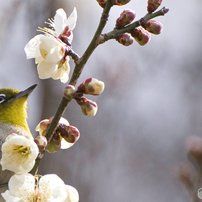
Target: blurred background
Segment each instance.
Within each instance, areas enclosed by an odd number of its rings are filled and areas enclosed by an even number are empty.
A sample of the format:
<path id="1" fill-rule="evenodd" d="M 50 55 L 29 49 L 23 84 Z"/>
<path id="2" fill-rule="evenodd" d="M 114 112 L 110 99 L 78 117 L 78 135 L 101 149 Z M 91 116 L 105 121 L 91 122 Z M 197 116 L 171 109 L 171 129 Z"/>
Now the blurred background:
<path id="1" fill-rule="evenodd" d="M 202 136 L 202 61 L 201 52 L 202 42 L 201 38 L 202 34 L 202 1 L 198 0 L 187 1 L 181 0 L 164 0 L 162 4 L 171 10 L 165 16 L 154 19 L 164 24 L 164 31 L 158 36 L 152 35 L 152 39 L 146 46 L 142 47 L 135 42 L 129 47 L 124 47 L 113 39 L 99 46 L 91 56 L 78 82 L 77 86 L 87 78 L 94 77 L 105 82 L 106 87 L 104 92 L 98 97 L 87 97 L 97 102 L 99 108 L 96 117 L 86 117 L 80 112 L 80 108 L 73 99 L 65 112 L 64 116 L 70 123 L 80 129 L 81 136 L 78 142 L 68 150 L 62 150 L 51 155 L 46 153 L 39 170 L 40 174 L 54 173 L 63 179 L 65 183 L 74 186 L 79 192 L 81 202 L 112 202 L 133 201 L 137 202 L 148 201 L 152 202 L 161 201 L 168 202 L 172 201 L 185 202 L 191 201 L 183 186 L 176 177 L 176 166 L 181 162 L 188 163 L 185 145 L 186 138 L 193 135 Z M 102 10 L 95 0 L 8 0 L 0 2 L 0 87 L 10 87 L 23 90 L 35 83 L 39 84 L 32 94 L 29 99 L 29 123 L 32 133 L 36 137 L 35 127 L 43 119 L 51 117 L 55 114 L 66 84 L 51 79 L 45 80 L 39 80 L 34 60 L 27 60 L 23 49 L 27 42 L 37 34 L 36 30 L 38 26 L 45 27 L 44 22 L 55 15 L 55 11 L 59 8 L 63 8 L 69 16 L 75 6 L 78 12 L 78 21 L 74 33 L 74 39 L 72 45 L 75 52 L 82 55 L 90 42 L 98 25 Z M 111 10 L 108 23 L 104 31 L 108 32 L 113 29 L 117 18 L 124 9 L 129 8 L 136 11 L 136 21 L 146 14 L 147 1 L 132 0 L 126 5 L 121 7 L 115 6 Z M 75 66 L 71 60 L 71 69 Z"/>

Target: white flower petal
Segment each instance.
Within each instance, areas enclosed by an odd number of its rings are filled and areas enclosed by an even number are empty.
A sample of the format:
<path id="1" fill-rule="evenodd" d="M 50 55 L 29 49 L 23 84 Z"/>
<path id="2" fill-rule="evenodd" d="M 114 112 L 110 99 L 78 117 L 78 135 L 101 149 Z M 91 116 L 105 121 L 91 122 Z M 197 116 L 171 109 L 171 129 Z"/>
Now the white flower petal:
<path id="1" fill-rule="evenodd" d="M 63 124 L 69 126 L 70 125 L 68 121 L 69 120 L 64 119 L 66 118 L 61 117 L 59 121 L 60 124 Z"/>
<path id="2" fill-rule="evenodd" d="M 7 191 L 1 194 L 3 198 L 4 198 L 6 202 L 22 202 L 20 198 L 13 196 L 11 192 L 8 190 Z"/>
<path id="3" fill-rule="evenodd" d="M 26 45 L 24 49 L 25 53 L 26 53 L 27 59 L 40 57 L 41 56 L 40 52 L 39 47 L 41 43 L 41 39 L 45 37 L 44 35 L 37 35 L 29 41 Z"/>
<path id="4" fill-rule="evenodd" d="M 44 61 L 44 59 L 41 55 L 40 57 L 35 58 L 35 64 L 42 63 L 40 62 Z"/>
<path id="5" fill-rule="evenodd" d="M 15 196 L 19 198 L 23 198 L 24 196 L 29 195 L 34 193 L 35 181 L 35 179 L 33 175 L 29 174 L 21 175 L 15 175 L 17 174 L 13 175 L 9 181 L 9 189 L 13 196 Z"/>
<path id="6" fill-rule="evenodd" d="M 62 138 L 61 143 L 61 149 L 67 149 L 74 145 L 76 143 L 70 143 L 64 140 L 64 138 Z"/>
<path id="7" fill-rule="evenodd" d="M 41 42 L 39 47 L 40 51 L 44 50 L 45 51 L 48 53 L 51 49 L 55 47 L 63 45 L 62 44 L 62 43 L 54 37 L 50 35 L 51 36 L 43 36 L 45 37 L 41 38 Z"/>
<path id="8" fill-rule="evenodd" d="M 73 187 L 69 185 L 66 185 L 67 198 L 66 198 L 65 202 L 78 202 L 79 200 L 79 195 L 77 190 Z"/>
<path id="9" fill-rule="evenodd" d="M 61 46 L 57 46 L 57 47 L 52 48 L 48 54 L 47 55 L 45 59 L 45 62 L 50 63 L 57 63 L 61 60 L 64 55 L 63 48 Z"/>
<path id="10" fill-rule="evenodd" d="M 69 30 L 73 30 L 75 28 L 77 20 L 77 11 L 75 7 L 74 7 L 73 11 L 68 18 L 68 19 L 65 20 L 65 26 L 63 27 L 69 26 Z"/>
<path id="11" fill-rule="evenodd" d="M 59 79 L 61 80 L 61 82 L 65 83 L 67 82 L 69 78 L 70 66 L 68 60 L 59 68 L 58 68 L 57 72 L 51 77 L 56 80 Z"/>
<path id="12" fill-rule="evenodd" d="M 40 79 L 46 79 L 52 77 L 55 73 L 57 71 L 58 65 L 53 63 L 45 63 L 44 61 L 40 63 L 39 63 L 37 67 L 38 74 Z"/>
<path id="13" fill-rule="evenodd" d="M 65 72 L 61 78 L 60 79 L 62 83 L 66 83 L 69 79 L 69 73 Z"/>
<path id="14" fill-rule="evenodd" d="M 64 29 L 65 25 L 64 23 L 67 18 L 65 11 L 62 9 L 58 9 L 56 12 L 56 14 L 54 18 L 54 27 L 56 32 L 56 36 L 59 36 L 62 32 Z"/>

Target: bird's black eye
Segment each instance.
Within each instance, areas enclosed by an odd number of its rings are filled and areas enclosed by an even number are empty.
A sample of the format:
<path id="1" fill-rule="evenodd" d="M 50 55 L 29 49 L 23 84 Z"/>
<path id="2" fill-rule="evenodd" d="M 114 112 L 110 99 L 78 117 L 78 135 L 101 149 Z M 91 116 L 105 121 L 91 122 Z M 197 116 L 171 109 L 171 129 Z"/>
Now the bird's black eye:
<path id="1" fill-rule="evenodd" d="M 4 94 L 0 94 L 0 104 L 4 102 L 6 99 L 6 95 Z"/>

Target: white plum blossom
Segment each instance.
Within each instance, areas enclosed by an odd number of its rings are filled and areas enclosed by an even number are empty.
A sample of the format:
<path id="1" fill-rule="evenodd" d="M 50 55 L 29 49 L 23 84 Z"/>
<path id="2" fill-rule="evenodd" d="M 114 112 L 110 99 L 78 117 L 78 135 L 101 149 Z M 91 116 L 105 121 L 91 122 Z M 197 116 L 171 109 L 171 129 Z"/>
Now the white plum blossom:
<path id="1" fill-rule="evenodd" d="M 75 188 L 68 185 L 65 185 L 63 181 L 56 175 L 55 174 L 51 174 L 45 175 L 41 177 L 37 176 L 36 177 L 30 174 L 26 174 L 24 175 L 13 175 L 10 179 L 8 184 L 9 190 L 5 191 L 7 192 L 2 193 L 2 195 L 6 202 L 12 202 L 10 201 L 21 202 L 32 202 L 36 201 L 47 202 L 78 202 L 79 198 L 78 192 Z"/>
<path id="2" fill-rule="evenodd" d="M 17 174 L 24 174 L 30 171 L 33 167 L 35 163 L 35 159 L 37 158 L 39 151 L 37 146 L 34 140 L 30 140 L 22 136 L 15 134 L 10 134 L 6 139 L 2 146 L 1 151 L 2 149 L 2 158 L 0 162 L 2 166 L 2 170 L 6 170 L 6 169 L 14 172 Z"/>
<path id="3" fill-rule="evenodd" d="M 77 12 L 75 7 L 73 11 L 70 15 L 68 19 L 63 9 L 57 9 L 54 19 L 50 19 L 48 23 L 51 28 L 39 28 L 39 31 L 42 31 L 45 35 L 41 34 L 37 35 L 29 41 L 26 45 L 24 49 L 27 57 L 27 59 L 34 58 L 37 65 L 37 69 L 38 73 L 40 79 L 45 79 L 52 78 L 56 80 L 59 79 L 64 83 L 68 82 L 69 77 L 69 73 L 70 69 L 69 60 L 70 59 L 68 55 L 66 55 L 66 51 L 68 51 L 70 43 L 71 43 L 73 38 L 73 34 L 72 30 L 75 28 L 77 19 Z"/>

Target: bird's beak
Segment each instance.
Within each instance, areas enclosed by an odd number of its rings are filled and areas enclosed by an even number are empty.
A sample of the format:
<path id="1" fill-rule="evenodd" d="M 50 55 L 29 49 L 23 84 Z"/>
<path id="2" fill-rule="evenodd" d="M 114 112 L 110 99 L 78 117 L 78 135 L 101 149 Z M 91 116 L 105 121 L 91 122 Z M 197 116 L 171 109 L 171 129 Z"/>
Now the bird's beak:
<path id="1" fill-rule="evenodd" d="M 18 93 L 15 97 L 15 99 L 17 99 L 24 96 L 29 96 L 31 93 L 35 88 L 38 84 L 35 84 L 25 90 Z"/>

